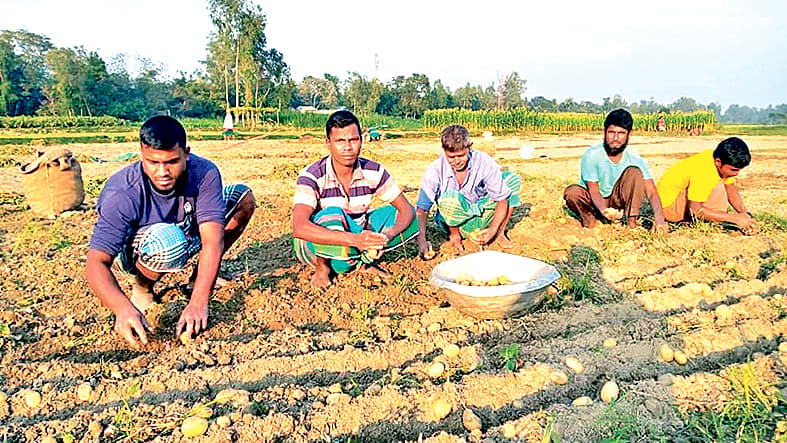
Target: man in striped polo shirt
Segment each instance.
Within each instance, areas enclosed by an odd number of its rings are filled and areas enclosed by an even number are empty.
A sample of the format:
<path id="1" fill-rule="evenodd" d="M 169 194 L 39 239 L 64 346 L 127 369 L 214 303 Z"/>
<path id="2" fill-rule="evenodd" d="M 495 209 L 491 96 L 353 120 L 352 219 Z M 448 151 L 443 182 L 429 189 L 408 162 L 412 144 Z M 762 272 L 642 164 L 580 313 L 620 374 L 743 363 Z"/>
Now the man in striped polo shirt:
<path id="1" fill-rule="evenodd" d="M 379 270 L 375 263 L 382 253 L 395 248 L 418 235 L 418 227 L 412 207 L 386 169 L 377 163 L 359 156 L 362 144 L 360 122 L 350 111 L 342 110 L 331 114 L 326 124 L 326 144 L 330 154 L 307 166 L 300 172 L 296 184 L 292 221 L 294 253 L 299 260 L 314 267 L 315 272 L 311 280 L 313 286 L 321 288 L 330 286 L 332 274 L 351 272 L 360 263 L 362 268 Z M 383 201 L 383 206 L 370 210 L 373 197 Z"/>

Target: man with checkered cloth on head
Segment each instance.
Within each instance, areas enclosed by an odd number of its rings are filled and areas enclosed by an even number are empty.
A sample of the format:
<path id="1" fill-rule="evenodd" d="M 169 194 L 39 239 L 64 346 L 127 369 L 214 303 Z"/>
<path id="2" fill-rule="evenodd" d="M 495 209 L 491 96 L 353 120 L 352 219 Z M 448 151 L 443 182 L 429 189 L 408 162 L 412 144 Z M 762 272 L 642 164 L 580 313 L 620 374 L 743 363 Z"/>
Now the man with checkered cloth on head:
<path id="1" fill-rule="evenodd" d="M 417 235 L 418 228 L 412 207 L 387 170 L 376 162 L 360 157 L 362 142 L 360 124 L 355 115 L 343 109 L 332 114 L 326 122 L 326 143 L 329 155 L 305 167 L 298 176 L 295 190 L 292 220 L 294 254 L 300 261 L 316 268 L 310 284 L 321 289 L 330 285 L 332 275 L 348 272 L 357 268 L 385 273 L 375 265 L 382 253 L 396 248 Z M 374 197 L 385 203 L 381 207 L 370 209 Z"/>
<path id="2" fill-rule="evenodd" d="M 216 280 L 222 255 L 240 236 L 253 214 L 256 203 L 250 188 L 241 184 L 223 186 L 219 170 L 212 162 L 190 153 L 185 130 L 176 119 L 166 116 L 156 116 L 146 121 L 140 130 L 141 160 L 123 168 L 108 179 L 99 197 L 97 205 L 98 219 L 94 228 L 87 257 L 86 274 L 88 282 L 103 304 L 115 314 L 115 331 L 133 346 L 147 342 L 146 332 L 150 329 L 143 312 L 154 302 L 153 285 L 166 273 L 183 269 L 191 257 L 198 254 L 198 263 L 190 279 L 192 290 L 188 304 L 180 316 L 176 330 L 178 337 L 184 331 L 192 337 L 207 328 L 208 302 Z M 116 256 L 123 271 L 133 274 L 135 279 L 130 298 L 123 293 L 112 270 L 112 264 Z"/>
<path id="3" fill-rule="evenodd" d="M 506 234 L 506 229 L 514 209 L 521 204 L 519 193 L 522 178 L 509 171 L 503 171 L 494 159 L 485 152 L 471 149 L 473 144 L 466 128 L 458 124 L 445 127 L 441 135 L 442 155 L 428 166 L 423 176 L 417 202 L 417 216 L 420 228 L 418 242 L 421 255 L 425 260 L 435 256 L 431 243 L 426 238 L 426 228 L 428 213 L 433 205 L 437 206 L 436 222 L 439 228 L 448 232 L 450 244 L 462 251 L 462 237 L 481 244 L 495 242 L 504 247 L 510 247 L 511 243 Z"/>

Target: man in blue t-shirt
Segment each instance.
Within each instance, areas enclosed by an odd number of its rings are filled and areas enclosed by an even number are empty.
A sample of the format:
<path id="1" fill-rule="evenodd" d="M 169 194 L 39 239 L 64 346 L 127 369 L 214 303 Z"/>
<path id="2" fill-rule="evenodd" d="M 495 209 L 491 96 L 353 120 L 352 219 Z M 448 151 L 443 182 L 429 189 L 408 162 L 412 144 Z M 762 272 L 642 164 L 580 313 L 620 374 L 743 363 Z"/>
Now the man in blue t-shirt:
<path id="1" fill-rule="evenodd" d="M 630 113 L 622 108 L 609 112 L 604 123 L 604 142 L 588 148 L 582 155 L 580 169 L 580 184 L 567 187 L 564 193 L 565 204 L 579 217 L 583 227 L 594 227 L 598 220 L 607 221 L 624 220 L 629 227 L 637 227 L 643 202 L 645 195 L 650 202 L 654 215 L 653 231 L 666 233 L 668 229 L 654 181 L 646 162 L 639 154 L 626 149 L 633 126 L 633 119 Z"/>
<path id="2" fill-rule="evenodd" d="M 153 285 L 166 273 L 183 269 L 190 257 L 199 253 L 199 260 L 191 279 L 192 289 L 190 299 L 177 324 L 177 336 L 184 332 L 193 337 L 207 327 L 208 301 L 216 279 L 222 255 L 239 237 L 253 214 L 256 204 L 250 189 L 242 184 L 223 186 L 219 170 L 212 162 L 189 153 L 185 129 L 176 119 L 166 116 L 157 116 L 146 121 L 140 131 L 141 159 L 110 176 L 97 202 L 98 219 L 94 228 L 87 257 L 86 276 L 89 284 L 104 305 L 116 315 L 115 331 L 136 348 L 138 340 L 147 343 L 146 331 L 150 328 L 143 313 L 153 302 Z M 123 293 L 112 271 L 112 263 L 117 256 L 123 271 L 132 273 L 135 278 L 130 298 Z"/>

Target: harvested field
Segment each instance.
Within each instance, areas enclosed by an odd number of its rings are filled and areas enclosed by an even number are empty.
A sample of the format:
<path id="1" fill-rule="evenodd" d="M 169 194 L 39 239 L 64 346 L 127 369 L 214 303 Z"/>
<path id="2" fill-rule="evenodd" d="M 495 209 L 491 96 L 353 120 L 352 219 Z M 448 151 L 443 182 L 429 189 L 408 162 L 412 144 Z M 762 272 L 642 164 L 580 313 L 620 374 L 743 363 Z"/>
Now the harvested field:
<path id="1" fill-rule="evenodd" d="M 440 252 L 434 261 L 422 262 L 414 244 L 382 258 L 390 279 L 364 274 L 341 275 L 331 288 L 320 292 L 309 287 L 311 272 L 292 257 L 289 231 L 294 181 L 300 168 L 328 152 L 320 141 L 193 142 L 193 152 L 217 162 L 226 183 L 244 182 L 254 189 L 259 206 L 247 230 L 222 263 L 222 272 L 235 278 L 211 299 L 209 330 L 184 347 L 174 336 L 174 326 L 185 302 L 186 271 L 170 275 L 156 287 L 162 298 L 152 342 L 143 350 L 132 350 L 112 332 L 112 317 L 90 291 L 82 273 L 95 216 L 94 205 L 104 180 L 123 163 L 90 163 L 90 156 L 109 158 L 137 150 L 136 143 L 69 145 L 80 160 L 88 196 L 84 210 L 70 212 L 55 220 L 37 219 L 26 209 L 16 165 L 32 160 L 34 147 L 6 147 L 0 154 L 0 229 L 0 440 L 9 442 L 40 441 L 49 435 L 60 441 L 319 441 L 540 442 L 551 433 L 567 442 L 608 441 L 704 441 L 693 420 L 703 412 L 728 412 L 743 384 L 772 408 L 759 441 L 771 440 L 784 405 L 776 401 L 783 383 L 787 354 L 778 346 L 787 332 L 787 162 L 787 137 L 747 137 L 754 161 L 739 177 L 743 199 L 759 221 L 759 233 L 753 236 L 710 224 L 674 226 L 666 237 L 608 224 L 586 231 L 562 209 L 562 189 L 577 180 L 580 154 L 599 136 L 570 136 L 504 137 L 477 147 L 493 150 L 501 164 L 522 175 L 522 208 L 515 212 L 510 234 L 515 247 L 507 251 L 552 263 L 562 272 L 557 294 L 534 313 L 502 321 L 478 321 L 455 310 L 427 282 L 433 265 L 456 256 L 433 229 L 428 233 Z M 384 163 L 413 203 L 424 168 L 441 152 L 437 140 L 401 140 L 366 144 L 361 154 Z M 678 158 L 715 146 L 721 137 L 632 137 L 632 148 L 644 155 L 657 177 Z M 180 424 L 191 415 L 207 416 L 208 428 L 201 437 L 184 437 Z M 618 402 L 602 403 L 598 391 L 611 379 L 621 388 Z M 662 361 L 659 350 L 664 343 L 686 354 L 687 364 Z M 470 408 L 482 423 L 474 432 L 463 426 L 463 410 Z M 517 151 L 523 143 L 536 146 L 534 159 L 521 160 Z M 568 355 L 578 357 L 585 370 L 576 374 L 563 363 Z M 435 360 L 444 364 L 444 374 L 432 379 L 427 373 Z M 572 400 L 587 395 L 593 402 L 588 406 L 572 406 Z M 442 354 L 449 343 L 461 348 L 455 357 Z M 565 372 L 568 384 L 554 382 L 553 371 Z M 602 345 L 610 337 L 617 345 Z"/>

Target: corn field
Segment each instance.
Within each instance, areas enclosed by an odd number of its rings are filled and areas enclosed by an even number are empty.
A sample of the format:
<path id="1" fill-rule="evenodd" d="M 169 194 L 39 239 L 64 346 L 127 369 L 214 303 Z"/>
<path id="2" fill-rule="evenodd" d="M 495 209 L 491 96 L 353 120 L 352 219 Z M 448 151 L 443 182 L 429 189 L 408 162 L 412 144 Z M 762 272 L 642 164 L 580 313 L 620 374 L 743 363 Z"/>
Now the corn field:
<path id="1" fill-rule="evenodd" d="M 524 109 L 517 109 L 505 111 L 475 111 L 455 109 L 427 110 L 423 117 L 423 129 L 437 131 L 452 124 L 461 124 L 472 132 L 491 131 L 497 133 L 527 132 L 538 133 L 575 132 L 595 132 L 603 130 L 604 115 L 583 113 L 553 113 L 537 112 Z M 664 118 L 667 133 L 683 133 L 698 129 L 702 131 L 714 129 L 716 124 L 715 114 L 711 111 L 697 111 L 689 113 L 650 114 L 634 114 L 634 130 L 646 132 L 656 132 L 659 116 Z"/>

